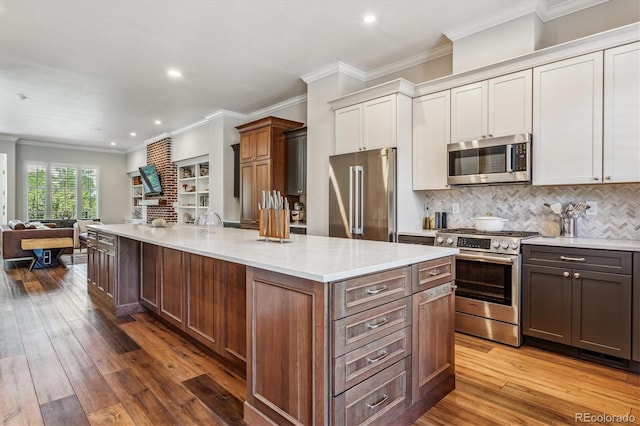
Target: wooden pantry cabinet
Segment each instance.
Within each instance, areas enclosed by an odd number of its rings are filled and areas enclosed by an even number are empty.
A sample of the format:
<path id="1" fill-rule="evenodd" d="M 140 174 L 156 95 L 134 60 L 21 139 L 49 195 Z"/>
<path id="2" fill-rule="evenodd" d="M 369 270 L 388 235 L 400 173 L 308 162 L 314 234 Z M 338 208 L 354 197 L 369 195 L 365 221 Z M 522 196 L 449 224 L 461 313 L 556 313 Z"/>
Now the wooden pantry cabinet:
<path id="1" fill-rule="evenodd" d="M 301 127 L 303 123 L 272 117 L 267 117 L 262 119 L 235 127 L 240 134 L 240 187 L 241 227 L 248 228 L 257 228 L 258 224 L 257 206 L 261 201 L 261 191 L 279 190 L 282 194 L 287 194 L 287 148 L 284 131 Z"/>

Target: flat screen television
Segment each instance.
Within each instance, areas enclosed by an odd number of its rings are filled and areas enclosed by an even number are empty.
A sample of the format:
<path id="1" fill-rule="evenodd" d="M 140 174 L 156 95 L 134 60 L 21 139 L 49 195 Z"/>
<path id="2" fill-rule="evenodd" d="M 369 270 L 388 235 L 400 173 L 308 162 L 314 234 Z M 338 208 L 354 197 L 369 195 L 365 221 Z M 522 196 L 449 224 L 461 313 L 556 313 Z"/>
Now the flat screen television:
<path id="1" fill-rule="evenodd" d="M 150 164 L 139 168 L 141 178 L 143 187 L 144 195 L 148 196 L 161 195 L 162 193 L 162 189 L 160 179 L 160 177 L 154 164 Z"/>

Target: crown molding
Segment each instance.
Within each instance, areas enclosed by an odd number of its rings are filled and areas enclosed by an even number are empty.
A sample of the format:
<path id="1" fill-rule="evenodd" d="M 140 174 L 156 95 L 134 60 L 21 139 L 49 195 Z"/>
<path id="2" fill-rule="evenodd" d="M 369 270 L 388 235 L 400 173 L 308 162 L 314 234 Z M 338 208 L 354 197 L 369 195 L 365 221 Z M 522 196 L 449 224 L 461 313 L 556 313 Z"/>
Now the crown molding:
<path id="1" fill-rule="evenodd" d="M 248 115 L 248 119 L 251 119 L 271 115 L 276 112 L 280 110 L 294 106 L 299 104 L 307 102 L 307 94 L 301 95 L 270 106 L 250 113 Z"/>
<path id="2" fill-rule="evenodd" d="M 407 80 L 401 78 L 393 80 L 360 90 L 330 101 L 328 102 L 333 110 L 356 104 L 391 94 L 401 94 L 411 98 L 416 97 L 415 84 Z"/>
<path id="3" fill-rule="evenodd" d="M 547 22 L 573 13 L 601 4 L 610 1 L 608 0 L 563 0 L 565 1 L 551 3 L 550 0 L 539 0 L 536 12 L 543 22 Z"/>
<path id="4" fill-rule="evenodd" d="M 228 110 L 221 109 L 213 112 L 205 116 L 205 120 L 211 120 L 221 118 L 230 118 L 242 120 L 245 120 L 249 118 L 249 115 Z"/>
<path id="5" fill-rule="evenodd" d="M 484 19 L 479 19 L 464 25 L 448 30 L 443 33 L 452 42 L 487 29 L 501 24 L 531 13 L 535 13 L 538 6 L 538 0 L 532 0 L 508 9 Z"/>
<path id="6" fill-rule="evenodd" d="M 147 139 L 143 142 L 144 147 L 145 146 L 158 141 L 171 137 L 171 133 L 165 132 Z"/>
<path id="7" fill-rule="evenodd" d="M 19 139 L 16 144 L 22 145 L 43 147 L 47 148 L 62 149 L 66 149 L 86 151 L 107 153 L 114 154 L 126 154 L 126 151 L 112 149 L 102 148 L 97 148 L 79 145 L 65 144 L 47 141 L 42 141 L 26 139 Z"/>
<path id="8" fill-rule="evenodd" d="M 0 142 L 4 142 L 15 143 L 20 139 L 18 136 L 6 134 L 0 134 Z"/>
<path id="9" fill-rule="evenodd" d="M 337 62 L 326 66 L 316 71 L 301 76 L 301 79 L 307 84 L 309 84 L 323 78 L 336 73 L 344 74 L 362 81 L 366 81 L 366 73 L 352 66 L 342 62 Z"/>
<path id="10" fill-rule="evenodd" d="M 417 54 L 399 61 L 387 65 L 373 70 L 366 73 L 365 81 L 369 81 L 378 78 L 418 65 L 425 63 L 432 60 L 452 54 L 453 49 L 451 42 L 449 44 L 431 49 L 425 52 Z"/>

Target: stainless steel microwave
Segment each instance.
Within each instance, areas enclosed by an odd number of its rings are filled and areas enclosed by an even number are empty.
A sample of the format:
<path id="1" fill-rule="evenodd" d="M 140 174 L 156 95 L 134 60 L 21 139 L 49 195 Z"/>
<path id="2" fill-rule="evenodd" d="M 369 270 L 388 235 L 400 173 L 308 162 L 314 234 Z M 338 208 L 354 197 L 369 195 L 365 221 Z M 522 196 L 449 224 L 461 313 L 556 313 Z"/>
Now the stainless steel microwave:
<path id="1" fill-rule="evenodd" d="M 531 183 L 531 133 L 483 139 L 457 143 L 448 144 L 448 175 L 447 184 L 452 185 L 461 185 L 507 183 Z"/>

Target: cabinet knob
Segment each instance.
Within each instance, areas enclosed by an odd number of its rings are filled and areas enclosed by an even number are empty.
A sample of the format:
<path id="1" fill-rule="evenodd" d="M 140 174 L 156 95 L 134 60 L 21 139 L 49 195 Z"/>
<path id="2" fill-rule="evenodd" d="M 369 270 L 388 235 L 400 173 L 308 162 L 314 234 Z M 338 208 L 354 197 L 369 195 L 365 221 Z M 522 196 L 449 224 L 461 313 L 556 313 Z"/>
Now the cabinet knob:
<path id="1" fill-rule="evenodd" d="M 573 276 L 575 279 L 580 279 L 580 274 L 578 273 L 574 273 Z"/>
<path id="2" fill-rule="evenodd" d="M 487 136 L 492 137 L 493 137 L 493 134 L 490 134 Z"/>
<path id="3" fill-rule="evenodd" d="M 563 276 L 566 278 L 568 278 L 570 276 L 569 272 L 565 272 L 567 271 L 563 272 Z"/>
<path id="4" fill-rule="evenodd" d="M 605 180 L 611 180 L 611 176 L 607 176 L 606 175 Z"/>
<path id="5" fill-rule="evenodd" d="M 600 179 L 600 177 L 598 176 L 594 176 L 593 179 L 595 181 L 599 181 Z"/>

